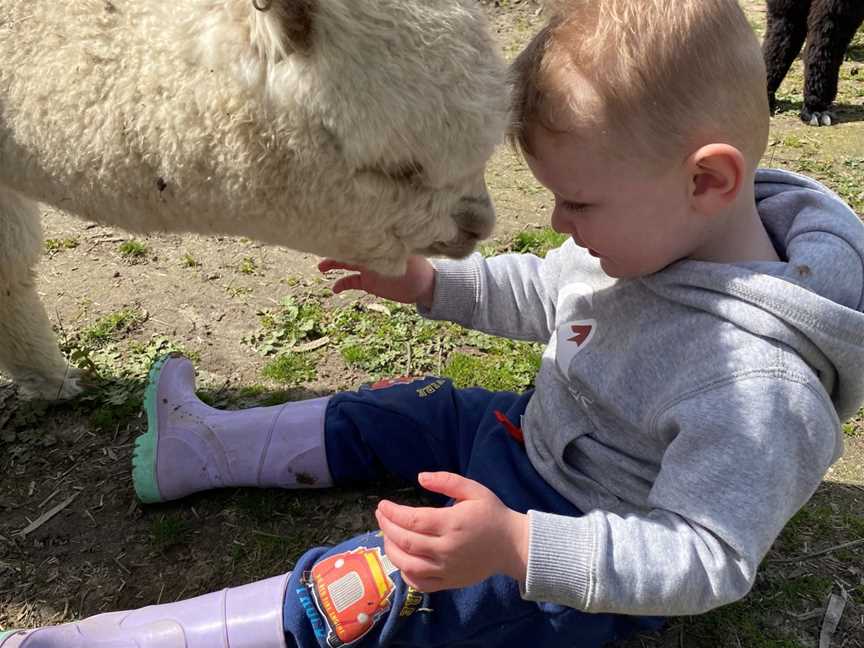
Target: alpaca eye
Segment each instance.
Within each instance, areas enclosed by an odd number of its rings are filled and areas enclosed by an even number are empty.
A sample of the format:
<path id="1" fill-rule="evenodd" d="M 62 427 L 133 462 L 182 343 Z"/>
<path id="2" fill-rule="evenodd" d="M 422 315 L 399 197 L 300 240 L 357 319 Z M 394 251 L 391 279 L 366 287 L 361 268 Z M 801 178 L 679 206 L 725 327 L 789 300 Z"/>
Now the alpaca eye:
<path id="1" fill-rule="evenodd" d="M 416 184 L 420 182 L 424 173 L 423 167 L 419 163 L 409 162 L 399 165 L 378 165 L 362 167 L 356 170 L 359 173 L 371 173 L 376 175 L 386 177 L 388 181 L 406 184 Z"/>
<path id="2" fill-rule="evenodd" d="M 402 165 L 383 169 L 383 173 L 392 179 L 398 182 L 417 182 L 423 174 L 423 167 L 419 163 L 409 162 Z"/>

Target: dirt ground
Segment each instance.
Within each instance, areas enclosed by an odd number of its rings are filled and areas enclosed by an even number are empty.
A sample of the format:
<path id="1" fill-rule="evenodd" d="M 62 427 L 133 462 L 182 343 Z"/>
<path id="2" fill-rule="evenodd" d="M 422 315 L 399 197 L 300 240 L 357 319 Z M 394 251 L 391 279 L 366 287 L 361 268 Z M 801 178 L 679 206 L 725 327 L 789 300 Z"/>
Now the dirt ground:
<path id="1" fill-rule="evenodd" d="M 28 627 L 84 617 L 100 612 L 175 600 L 287 571 L 305 547 L 337 540 L 374 527 L 371 511 L 381 494 L 412 502 L 415 492 L 387 484 L 363 490 L 304 493 L 232 490 L 192 497 L 177 504 L 144 507 L 136 501 L 131 484 L 130 459 L 134 438 L 143 431 L 144 421 L 136 412 L 106 418 L 104 401 L 50 406 L 20 402 L 11 386 L 0 383 L 0 628 Z M 46 206 L 44 221 L 46 239 L 52 242 L 39 269 L 39 289 L 63 340 L 73 339 L 108 315 L 130 309 L 139 315 L 116 348 L 115 366 L 121 367 L 144 345 L 176 344 L 193 355 L 202 385 L 216 403 L 249 404 L 285 388 L 260 373 L 267 361 L 244 341 L 259 328 L 259 312 L 274 308 L 285 295 L 326 294 L 327 282 L 317 275 L 313 256 L 233 238 L 168 235 L 140 236 L 87 223 Z M 864 538 L 864 432 L 849 435 L 846 456 L 833 467 L 824 485 L 793 530 L 783 536 L 769 556 L 764 583 L 733 617 L 715 615 L 709 623 L 687 619 L 654 636 L 635 639 L 628 646 L 736 646 L 777 646 L 815 646 L 828 593 L 845 591 L 848 602 L 832 647 L 864 648 L 864 544 L 836 547 Z M 550 202 L 511 151 L 501 150 L 490 167 L 488 181 L 500 215 L 496 237 L 503 241 L 523 227 L 547 223 Z M 845 104 L 846 122 L 829 131 L 803 132 L 791 111 L 774 118 L 775 140 L 820 138 L 819 155 L 858 159 L 864 155 L 864 89 Z M 511 57 L 543 21 L 535 2 L 503 0 L 486 5 L 506 54 Z M 292 399 L 352 388 L 370 376 L 347 365 L 337 355 L 328 356 L 313 379 L 287 391 Z M 139 255 L 121 252 L 121 245 L 134 239 L 147 248 Z M 762 19 L 761 2 L 745 2 L 756 26 Z M 327 308 L 338 308 L 357 297 L 326 298 Z M 795 146 L 780 146 L 777 162 L 785 165 Z M 742 637 L 762 637 L 765 643 L 743 642 L 729 628 L 740 628 Z M 793 560 L 828 548 L 832 550 L 811 559 Z M 722 641 L 712 634 L 714 626 L 725 628 Z M 864 73 L 853 80 L 860 89 Z M 864 68 L 859 57 L 851 65 Z"/>

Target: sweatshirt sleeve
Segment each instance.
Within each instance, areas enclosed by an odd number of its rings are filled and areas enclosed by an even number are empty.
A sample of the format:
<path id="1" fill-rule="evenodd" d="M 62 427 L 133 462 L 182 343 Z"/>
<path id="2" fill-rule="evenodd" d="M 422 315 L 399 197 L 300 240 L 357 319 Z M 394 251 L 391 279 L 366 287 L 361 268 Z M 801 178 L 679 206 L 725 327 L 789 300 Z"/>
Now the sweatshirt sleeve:
<path id="1" fill-rule="evenodd" d="M 669 443 L 649 496 L 650 510 L 623 516 L 598 509 L 578 518 L 531 511 L 528 573 L 524 593 L 526 599 L 553 602 L 592 612 L 656 615 L 693 615 L 742 598 L 753 586 L 757 567 L 786 523 L 813 494 L 829 466 L 838 457 L 842 439 L 839 421 L 825 393 L 805 380 L 756 374 L 716 386 L 673 403 L 658 413 L 650 429 Z"/>
<path id="2" fill-rule="evenodd" d="M 431 319 L 452 321 L 468 328 L 503 337 L 532 341 L 546 342 L 554 329 L 560 250 L 552 250 L 543 258 L 528 254 L 506 254 L 486 259 L 476 253 L 465 260 L 457 261 L 437 259 L 433 261 L 436 271 L 436 281 L 432 307 L 428 310 L 420 309 L 421 315 Z"/>

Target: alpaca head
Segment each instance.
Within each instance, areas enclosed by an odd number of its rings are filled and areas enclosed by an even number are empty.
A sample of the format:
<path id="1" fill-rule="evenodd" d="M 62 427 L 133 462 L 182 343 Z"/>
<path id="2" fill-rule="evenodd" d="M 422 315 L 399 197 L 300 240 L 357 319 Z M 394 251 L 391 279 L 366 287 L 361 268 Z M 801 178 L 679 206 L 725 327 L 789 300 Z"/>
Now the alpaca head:
<path id="1" fill-rule="evenodd" d="M 318 173 L 309 189 L 319 195 L 299 197 L 307 213 L 328 212 L 327 219 L 346 225 L 332 229 L 327 241 L 297 239 L 298 248 L 376 267 L 386 272 L 399 272 L 408 253 L 466 256 L 491 231 L 495 216 L 483 179 L 485 165 L 506 129 L 509 106 L 505 67 L 488 30 L 479 3 L 470 0 L 196 0 L 208 6 L 209 27 L 199 25 L 195 41 L 210 63 L 225 63 L 262 96 L 273 119 L 295 130 L 298 160 Z"/>

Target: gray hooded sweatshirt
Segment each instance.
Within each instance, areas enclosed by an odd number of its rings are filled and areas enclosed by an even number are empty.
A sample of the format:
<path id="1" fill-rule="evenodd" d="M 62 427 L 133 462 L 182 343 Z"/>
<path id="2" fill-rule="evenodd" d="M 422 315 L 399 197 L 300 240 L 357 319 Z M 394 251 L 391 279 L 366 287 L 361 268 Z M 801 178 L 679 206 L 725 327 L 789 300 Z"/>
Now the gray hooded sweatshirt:
<path id="1" fill-rule="evenodd" d="M 463 261 L 438 261 L 434 304 L 425 315 L 501 336 L 547 343 L 533 393 L 522 420 L 528 457 L 543 478 L 586 514 L 579 518 L 529 511 L 530 541 L 528 570 L 523 595 L 530 600 L 553 602 L 592 612 L 677 615 L 698 613 L 743 597 L 754 584 L 757 567 L 788 520 L 812 495 L 829 467 L 842 453 L 841 421 L 855 414 L 864 397 L 864 224 L 837 196 L 815 181 L 782 170 L 759 170 L 755 181 L 758 210 L 782 261 L 728 264 L 682 260 L 644 279 L 618 280 L 604 275 L 597 261 L 570 241 L 541 259 L 531 255 L 473 256 Z"/>

